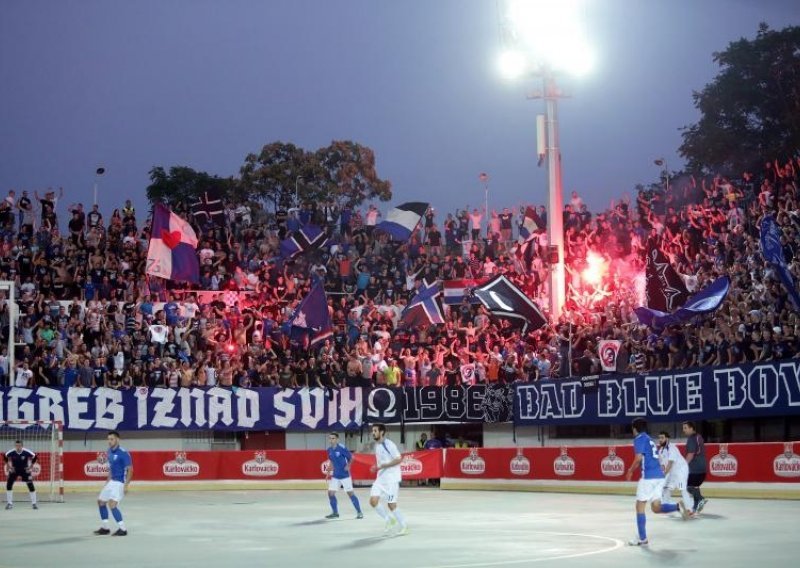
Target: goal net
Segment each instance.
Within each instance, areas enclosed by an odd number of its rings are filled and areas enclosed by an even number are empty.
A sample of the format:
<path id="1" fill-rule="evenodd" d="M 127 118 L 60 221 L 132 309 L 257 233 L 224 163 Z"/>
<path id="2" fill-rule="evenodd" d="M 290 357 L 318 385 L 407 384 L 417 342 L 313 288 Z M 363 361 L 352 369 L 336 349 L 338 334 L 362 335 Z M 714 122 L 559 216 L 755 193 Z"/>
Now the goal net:
<path id="1" fill-rule="evenodd" d="M 61 422 L 47 421 L 32 422 L 28 421 L 0 421 L 0 450 L 3 454 L 14 449 L 15 440 L 21 440 L 24 447 L 36 454 L 38 459 L 32 468 L 32 479 L 36 487 L 38 501 L 63 502 L 64 485 L 63 480 L 63 430 Z M 15 492 L 22 491 L 27 492 L 27 486 L 18 479 L 14 486 Z M 4 466 L 0 471 L 0 477 L 4 489 L 7 477 Z"/>

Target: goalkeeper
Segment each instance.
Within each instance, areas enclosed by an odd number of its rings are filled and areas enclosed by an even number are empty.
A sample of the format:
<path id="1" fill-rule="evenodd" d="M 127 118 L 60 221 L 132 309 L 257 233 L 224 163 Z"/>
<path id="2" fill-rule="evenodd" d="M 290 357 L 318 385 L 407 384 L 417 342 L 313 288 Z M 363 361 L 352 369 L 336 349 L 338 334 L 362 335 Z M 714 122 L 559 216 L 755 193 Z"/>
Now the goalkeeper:
<path id="1" fill-rule="evenodd" d="M 13 508 L 13 485 L 18 478 L 25 482 L 28 488 L 33 509 L 38 509 L 36 491 L 31 476 L 32 467 L 36 463 L 38 458 L 36 454 L 30 450 L 24 448 L 21 440 L 16 440 L 14 449 L 10 450 L 4 454 L 4 468 L 7 476 L 6 491 L 7 503 L 5 509 L 9 510 Z"/>

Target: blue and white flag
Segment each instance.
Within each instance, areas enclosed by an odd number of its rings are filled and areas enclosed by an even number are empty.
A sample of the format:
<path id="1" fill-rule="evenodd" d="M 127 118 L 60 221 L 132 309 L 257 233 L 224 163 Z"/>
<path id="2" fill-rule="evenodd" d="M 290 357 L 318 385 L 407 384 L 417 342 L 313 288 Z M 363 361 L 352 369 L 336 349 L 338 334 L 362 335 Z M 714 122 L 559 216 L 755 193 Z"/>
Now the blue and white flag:
<path id="1" fill-rule="evenodd" d="M 333 332 L 326 296 L 322 283 L 318 282 L 295 310 L 289 322 L 292 334 L 303 335 L 308 334 L 311 346 L 331 336 Z"/>
<path id="2" fill-rule="evenodd" d="M 409 202 L 397 206 L 388 212 L 385 220 L 377 224 L 376 228 L 386 232 L 395 240 L 404 241 L 409 240 L 412 234 L 427 211 L 429 204 L 421 202 Z"/>
<path id="3" fill-rule="evenodd" d="M 760 239 L 762 254 L 765 260 L 774 267 L 783 285 L 787 291 L 796 309 L 800 310 L 800 295 L 798 292 L 784 255 L 783 247 L 780 241 L 782 234 L 781 229 L 772 216 L 766 216 L 762 219 Z"/>
<path id="4" fill-rule="evenodd" d="M 445 320 L 438 299 L 442 294 L 441 286 L 438 281 L 431 284 L 423 283 L 414 297 L 404 310 L 401 316 L 401 326 L 410 329 L 417 327 L 427 327 L 431 325 L 443 324 Z"/>
<path id="5" fill-rule="evenodd" d="M 671 325 L 680 325 L 686 323 L 696 316 L 712 312 L 718 309 L 726 297 L 730 286 L 730 280 L 726 275 L 716 280 L 699 292 L 691 296 L 684 305 L 671 313 L 667 313 L 645 307 L 639 307 L 634 310 L 640 322 L 654 329 L 662 329 Z"/>
<path id="6" fill-rule="evenodd" d="M 319 227 L 309 223 L 284 240 L 280 244 L 280 251 L 281 255 L 284 259 L 288 259 L 303 253 L 323 247 L 326 243 L 328 239 L 327 234 Z"/>

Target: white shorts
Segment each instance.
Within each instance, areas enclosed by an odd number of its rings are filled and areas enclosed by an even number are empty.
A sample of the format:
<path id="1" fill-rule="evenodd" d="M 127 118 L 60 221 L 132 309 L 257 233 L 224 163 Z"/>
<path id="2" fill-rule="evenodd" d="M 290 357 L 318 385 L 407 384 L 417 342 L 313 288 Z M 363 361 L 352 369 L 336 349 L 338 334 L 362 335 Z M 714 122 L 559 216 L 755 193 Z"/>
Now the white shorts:
<path id="1" fill-rule="evenodd" d="M 638 501 L 650 502 L 655 500 L 660 501 L 662 497 L 663 491 L 667 481 L 663 478 L 657 479 L 646 479 L 642 478 L 638 482 L 637 486 L 636 499 Z"/>
<path id="2" fill-rule="evenodd" d="M 674 472 L 672 470 L 666 479 L 666 487 L 671 490 L 674 489 L 678 490 L 682 490 L 686 489 L 688 482 L 688 469 L 684 469 L 686 470 L 681 470 Z"/>
<path id="3" fill-rule="evenodd" d="M 111 480 L 113 481 L 108 481 L 99 494 L 98 500 L 106 502 L 112 500 L 118 503 L 122 501 L 125 495 L 124 488 L 124 483 Z"/>
<path id="4" fill-rule="evenodd" d="M 328 491 L 335 491 L 342 489 L 347 492 L 353 492 L 353 485 L 352 478 L 348 477 L 339 479 L 331 477 L 328 481 Z"/>
<path id="5" fill-rule="evenodd" d="M 388 503 L 397 503 L 399 491 L 399 482 L 388 482 L 380 479 L 376 479 L 371 488 L 370 495 L 372 497 L 385 497 Z"/>

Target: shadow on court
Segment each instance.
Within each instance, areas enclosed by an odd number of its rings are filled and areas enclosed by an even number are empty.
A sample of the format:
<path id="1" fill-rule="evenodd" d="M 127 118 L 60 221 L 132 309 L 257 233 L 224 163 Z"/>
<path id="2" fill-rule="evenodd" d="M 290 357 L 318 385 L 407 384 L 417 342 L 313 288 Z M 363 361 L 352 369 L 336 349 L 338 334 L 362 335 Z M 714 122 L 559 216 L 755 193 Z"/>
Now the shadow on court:
<path id="1" fill-rule="evenodd" d="M 331 521 L 330 520 L 324 519 L 313 520 L 293 523 L 288 526 L 299 526 L 297 527 L 306 526 L 312 526 L 325 524 Z"/>
<path id="2" fill-rule="evenodd" d="M 364 537 L 366 538 L 357 539 L 350 542 L 334 548 L 335 549 L 343 549 L 362 548 L 366 548 L 391 539 L 387 538 L 386 536 L 380 535 L 381 536 Z"/>

